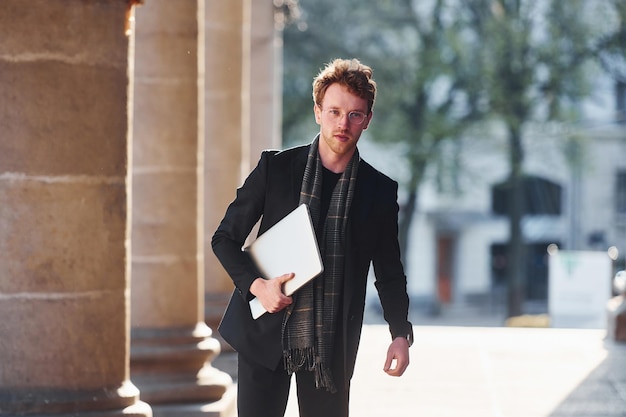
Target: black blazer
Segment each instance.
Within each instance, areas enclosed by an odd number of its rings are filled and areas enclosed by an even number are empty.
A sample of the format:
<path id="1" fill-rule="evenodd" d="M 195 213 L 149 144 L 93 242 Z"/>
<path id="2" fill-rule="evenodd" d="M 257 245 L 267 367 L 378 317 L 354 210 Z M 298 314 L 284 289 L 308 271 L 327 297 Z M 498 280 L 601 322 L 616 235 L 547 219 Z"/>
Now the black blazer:
<path id="1" fill-rule="evenodd" d="M 282 359 L 281 328 L 283 313 L 265 314 L 256 320 L 252 319 L 248 303 L 253 296 L 249 291 L 251 284 L 260 275 L 248 254 L 241 249 L 247 236 L 257 222 L 262 217 L 259 232 L 261 234 L 297 207 L 303 175 L 310 145 L 279 151 L 264 151 L 257 166 L 237 191 L 236 199 L 230 204 L 222 221 L 212 239 L 213 251 L 233 280 L 236 288 L 218 329 L 223 338 L 237 351 L 245 357 L 274 370 Z M 397 236 L 398 226 L 397 184 L 361 159 L 358 170 L 357 183 L 348 222 L 348 226 L 342 313 L 340 327 L 343 353 L 346 376 L 351 377 L 354 369 L 363 320 L 368 272 L 372 262 L 376 278 L 375 283 L 392 337 L 409 335 L 412 331 L 411 323 L 407 320 L 409 303 Z"/>

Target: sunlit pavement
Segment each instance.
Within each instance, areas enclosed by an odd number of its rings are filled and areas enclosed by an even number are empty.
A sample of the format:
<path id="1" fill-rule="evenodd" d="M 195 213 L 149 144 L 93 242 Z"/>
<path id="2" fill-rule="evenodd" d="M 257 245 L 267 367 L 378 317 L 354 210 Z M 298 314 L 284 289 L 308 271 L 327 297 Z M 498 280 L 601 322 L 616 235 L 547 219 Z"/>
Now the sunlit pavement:
<path id="1" fill-rule="evenodd" d="M 385 326 L 374 325 L 364 328 L 361 349 L 353 381 L 351 415 L 357 417 L 382 416 L 386 415 L 439 417 L 593 417 L 626 416 L 626 345 L 618 345 L 604 340 L 605 332 L 598 330 L 581 330 L 461 327 L 415 327 L 415 345 L 411 349 L 411 365 L 402 378 L 389 377 L 381 371 L 388 340 Z"/>
<path id="2" fill-rule="evenodd" d="M 389 339 L 386 325 L 371 324 L 364 327 L 356 369 L 352 384 L 351 417 L 403 416 L 410 417 L 603 417 L 626 416 L 626 345 L 605 340 L 605 330 L 596 330 L 487 327 L 415 326 L 415 343 L 411 349 L 411 364 L 404 376 L 397 378 L 387 376 L 382 370 Z M 286 416 L 298 417 L 293 391 Z"/>

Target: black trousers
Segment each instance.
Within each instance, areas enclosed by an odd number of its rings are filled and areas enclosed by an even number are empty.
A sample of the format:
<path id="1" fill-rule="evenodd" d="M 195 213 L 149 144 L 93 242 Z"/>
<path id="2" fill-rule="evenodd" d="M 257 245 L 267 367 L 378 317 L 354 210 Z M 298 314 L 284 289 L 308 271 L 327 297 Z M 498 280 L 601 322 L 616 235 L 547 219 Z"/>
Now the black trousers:
<path id="1" fill-rule="evenodd" d="M 271 370 L 246 359 L 242 355 L 238 355 L 238 417 L 284 417 L 290 389 L 291 377 L 282 367 L 282 363 L 277 370 Z M 338 390 L 336 393 L 331 393 L 324 389 L 316 389 L 313 373 L 308 371 L 296 372 L 295 376 L 300 417 L 348 417 L 349 399 L 349 383 L 343 374 L 343 367 L 336 360 L 333 367 L 333 375 L 335 384 Z"/>

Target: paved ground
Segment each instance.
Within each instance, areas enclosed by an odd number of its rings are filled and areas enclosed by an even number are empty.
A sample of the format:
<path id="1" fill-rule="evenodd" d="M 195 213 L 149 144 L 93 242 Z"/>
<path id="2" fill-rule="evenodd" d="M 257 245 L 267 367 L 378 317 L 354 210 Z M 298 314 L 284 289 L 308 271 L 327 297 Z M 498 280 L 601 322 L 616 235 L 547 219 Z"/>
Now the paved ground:
<path id="1" fill-rule="evenodd" d="M 475 315 L 462 311 L 452 316 L 444 314 L 438 318 L 413 318 L 415 325 L 415 343 L 411 350 L 411 365 L 402 378 L 392 378 L 383 373 L 382 368 L 388 342 L 387 326 L 378 324 L 375 317 L 370 317 L 364 329 L 352 387 L 351 417 L 378 417 L 382 416 L 423 417 L 626 417 L 626 345 L 605 340 L 605 330 L 526 328 L 501 327 L 498 317 Z M 233 372 L 234 355 L 223 353 L 215 363 L 218 368 Z M 297 417 L 298 413 L 293 392 L 286 417 Z"/>

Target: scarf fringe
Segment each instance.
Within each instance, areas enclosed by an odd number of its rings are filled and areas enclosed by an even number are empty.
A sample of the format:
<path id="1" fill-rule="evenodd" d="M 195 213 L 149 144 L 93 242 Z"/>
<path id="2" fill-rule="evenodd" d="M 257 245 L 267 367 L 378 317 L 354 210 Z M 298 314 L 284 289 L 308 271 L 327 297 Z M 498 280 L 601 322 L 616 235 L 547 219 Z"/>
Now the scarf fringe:
<path id="1" fill-rule="evenodd" d="M 320 389 L 323 388 L 332 393 L 336 393 L 337 392 L 330 369 L 322 365 L 320 358 L 315 355 L 313 348 L 295 348 L 288 351 L 284 352 L 284 366 L 289 375 L 299 371 L 308 371 L 313 372 L 314 376 L 316 389 Z"/>
<path id="2" fill-rule="evenodd" d="M 306 347 L 304 348 L 293 348 L 283 353 L 285 369 L 290 375 L 302 369 L 313 370 L 315 366 L 315 355 L 313 347 Z"/>
<path id="3" fill-rule="evenodd" d="M 332 393 L 336 393 L 337 390 L 334 384 L 333 378 L 331 372 L 328 368 L 322 367 L 319 362 L 313 371 L 314 372 L 316 388 L 318 389 L 323 388 Z"/>

